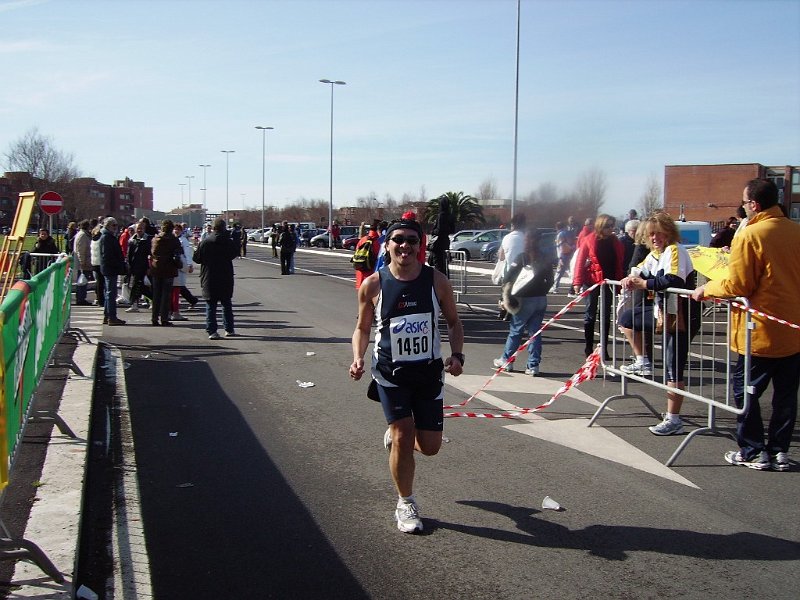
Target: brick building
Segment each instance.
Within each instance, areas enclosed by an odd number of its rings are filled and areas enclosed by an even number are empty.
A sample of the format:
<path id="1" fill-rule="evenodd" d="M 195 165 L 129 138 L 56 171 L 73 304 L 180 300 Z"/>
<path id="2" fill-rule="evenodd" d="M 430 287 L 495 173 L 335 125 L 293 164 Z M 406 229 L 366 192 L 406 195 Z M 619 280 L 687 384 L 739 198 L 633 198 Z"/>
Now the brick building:
<path id="1" fill-rule="evenodd" d="M 742 193 L 747 181 L 754 178 L 764 178 L 773 180 L 778 188 L 781 202 L 786 206 L 791 218 L 800 222 L 800 166 L 766 166 L 756 163 L 744 164 L 702 165 L 669 165 L 665 167 L 664 192 L 664 209 L 676 218 L 682 216 L 687 220 L 709 221 L 715 229 L 736 213 L 737 208 L 741 205 Z"/>
<path id="2" fill-rule="evenodd" d="M 153 212 L 153 188 L 127 178 L 115 181 L 113 185 L 102 183 L 91 177 L 80 177 L 53 189 L 61 194 L 64 199 L 64 209 L 59 216 L 59 221 L 68 221 L 107 215 L 111 215 L 125 223 L 133 223 L 137 209 L 141 212 Z M 31 177 L 29 173 L 7 172 L 0 179 L 0 227 L 10 226 L 15 216 L 19 193 L 33 190 L 40 193 L 50 188 L 40 180 Z M 42 216 L 37 209 L 32 216 L 31 225 L 39 223 Z"/>

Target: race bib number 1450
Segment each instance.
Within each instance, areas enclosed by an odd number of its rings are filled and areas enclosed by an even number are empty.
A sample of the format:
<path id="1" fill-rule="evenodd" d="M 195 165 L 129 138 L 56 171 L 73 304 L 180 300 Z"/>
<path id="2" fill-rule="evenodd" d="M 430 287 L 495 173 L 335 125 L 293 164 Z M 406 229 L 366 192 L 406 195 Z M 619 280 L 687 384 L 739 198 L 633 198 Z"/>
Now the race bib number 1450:
<path id="1" fill-rule="evenodd" d="M 431 358 L 431 337 L 432 326 L 430 314 L 421 313 L 392 318 L 390 324 L 392 355 L 392 362 L 398 362 L 417 361 Z"/>

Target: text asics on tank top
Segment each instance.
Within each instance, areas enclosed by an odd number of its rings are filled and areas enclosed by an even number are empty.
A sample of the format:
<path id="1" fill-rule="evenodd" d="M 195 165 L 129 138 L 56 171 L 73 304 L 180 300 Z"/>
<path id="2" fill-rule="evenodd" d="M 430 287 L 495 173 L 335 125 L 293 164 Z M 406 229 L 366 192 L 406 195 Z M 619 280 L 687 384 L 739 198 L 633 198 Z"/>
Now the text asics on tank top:
<path id="1" fill-rule="evenodd" d="M 381 290 L 376 307 L 377 330 L 373 355 L 373 367 L 379 362 L 384 365 L 401 366 L 410 366 L 415 363 L 422 364 L 441 357 L 438 324 L 440 305 L 435 293 L 433 282 L 433 269 L 424 264 L 419 275 L 414 281 L 400 281 L 393 276 L 388 266 L 383 268 L 379 272 Z"/>

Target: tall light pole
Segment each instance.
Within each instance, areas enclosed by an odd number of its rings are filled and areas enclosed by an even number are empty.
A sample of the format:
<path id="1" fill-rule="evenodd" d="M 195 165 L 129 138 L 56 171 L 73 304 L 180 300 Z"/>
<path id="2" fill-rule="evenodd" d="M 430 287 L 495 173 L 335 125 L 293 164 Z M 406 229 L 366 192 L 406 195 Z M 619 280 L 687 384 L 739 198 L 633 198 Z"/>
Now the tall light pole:
<path id="1" fill-rule="evenodd" d="M 222 150 L 221 152 L 226 154 L 226 214 L 225 219 L 227 224 L 228 219 L 229 205 L 229 154 L 236 152 L 233 150 Z"/>
<path id="2" fill-rule="evenodd" d="M 181 183 L 179 184 L 181 191 L 181 209 L 185 208 L 184 207 L 184 188 L 186 185 L 186 183 Z"/>
<path id="3" fill-rule="evenodd" d="M 184 177 L 186 177 L 188 181 L 188 204 L 190 205 L 192 204 L 191 195 L 191 179 L 195 178 L 192 176 L 188 175 Z"/>
<path id="4" fill-rule="evenodd" d="M 334 244 L 332 225 L 333 199 L 333 90 L 335 85 L 345 85 L 347 82 L 335 80 L 321 79 L 320 82 L 325 84 L 329 84 L 331 89 L 330 132 L 330 189 L 329 212 L 328 226 L 329 226 L 329 247 L 332 251 Z"/>
<path id="5" fill-rule="evenodd" d="M 202 164 L 198 165 L 203 169 L 204 178 L 203 187 L 203 209 L 206 210 L 206 196 L 207 192 L 206 177 L 206 168 L 210 167 L 210 164 Z"/>
<path id="6" fill-rule="evenodd" d="M 270 126 L 255 126 L 256 129 L 262 131 L 262 198 L 261 223 L 262 237 L 265 226 L 265 168 L 266 146 L 266 131 L 275 129 Z"/>
<path id="7" fill-rule="evenodd" d="M 515 92 L 515 107 L 514 130 L 514 146 L 513 169 L 513 177 L 511 207 L 511 218 L 514 218 L 517 189 L 517 171 L 518 149 L 518 134 L 519 90 L 519 65 L 520 43 L 520 0 L 517 0 L 517 28 L 516 51 L 516 69 Z"/>

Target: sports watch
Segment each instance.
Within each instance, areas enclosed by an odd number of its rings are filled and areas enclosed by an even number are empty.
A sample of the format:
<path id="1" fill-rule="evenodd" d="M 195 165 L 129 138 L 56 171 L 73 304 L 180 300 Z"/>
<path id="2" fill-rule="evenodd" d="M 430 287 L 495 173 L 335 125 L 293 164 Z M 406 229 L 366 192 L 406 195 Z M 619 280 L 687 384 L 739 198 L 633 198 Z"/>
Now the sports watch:
<path id="1" fill-rule="evenodd" d="M 462 368 L 465 364 L 465 355 L 462 353 L 458 353 L 454 352 L 450 355 L 456 358 L 460 361 Z"/>

